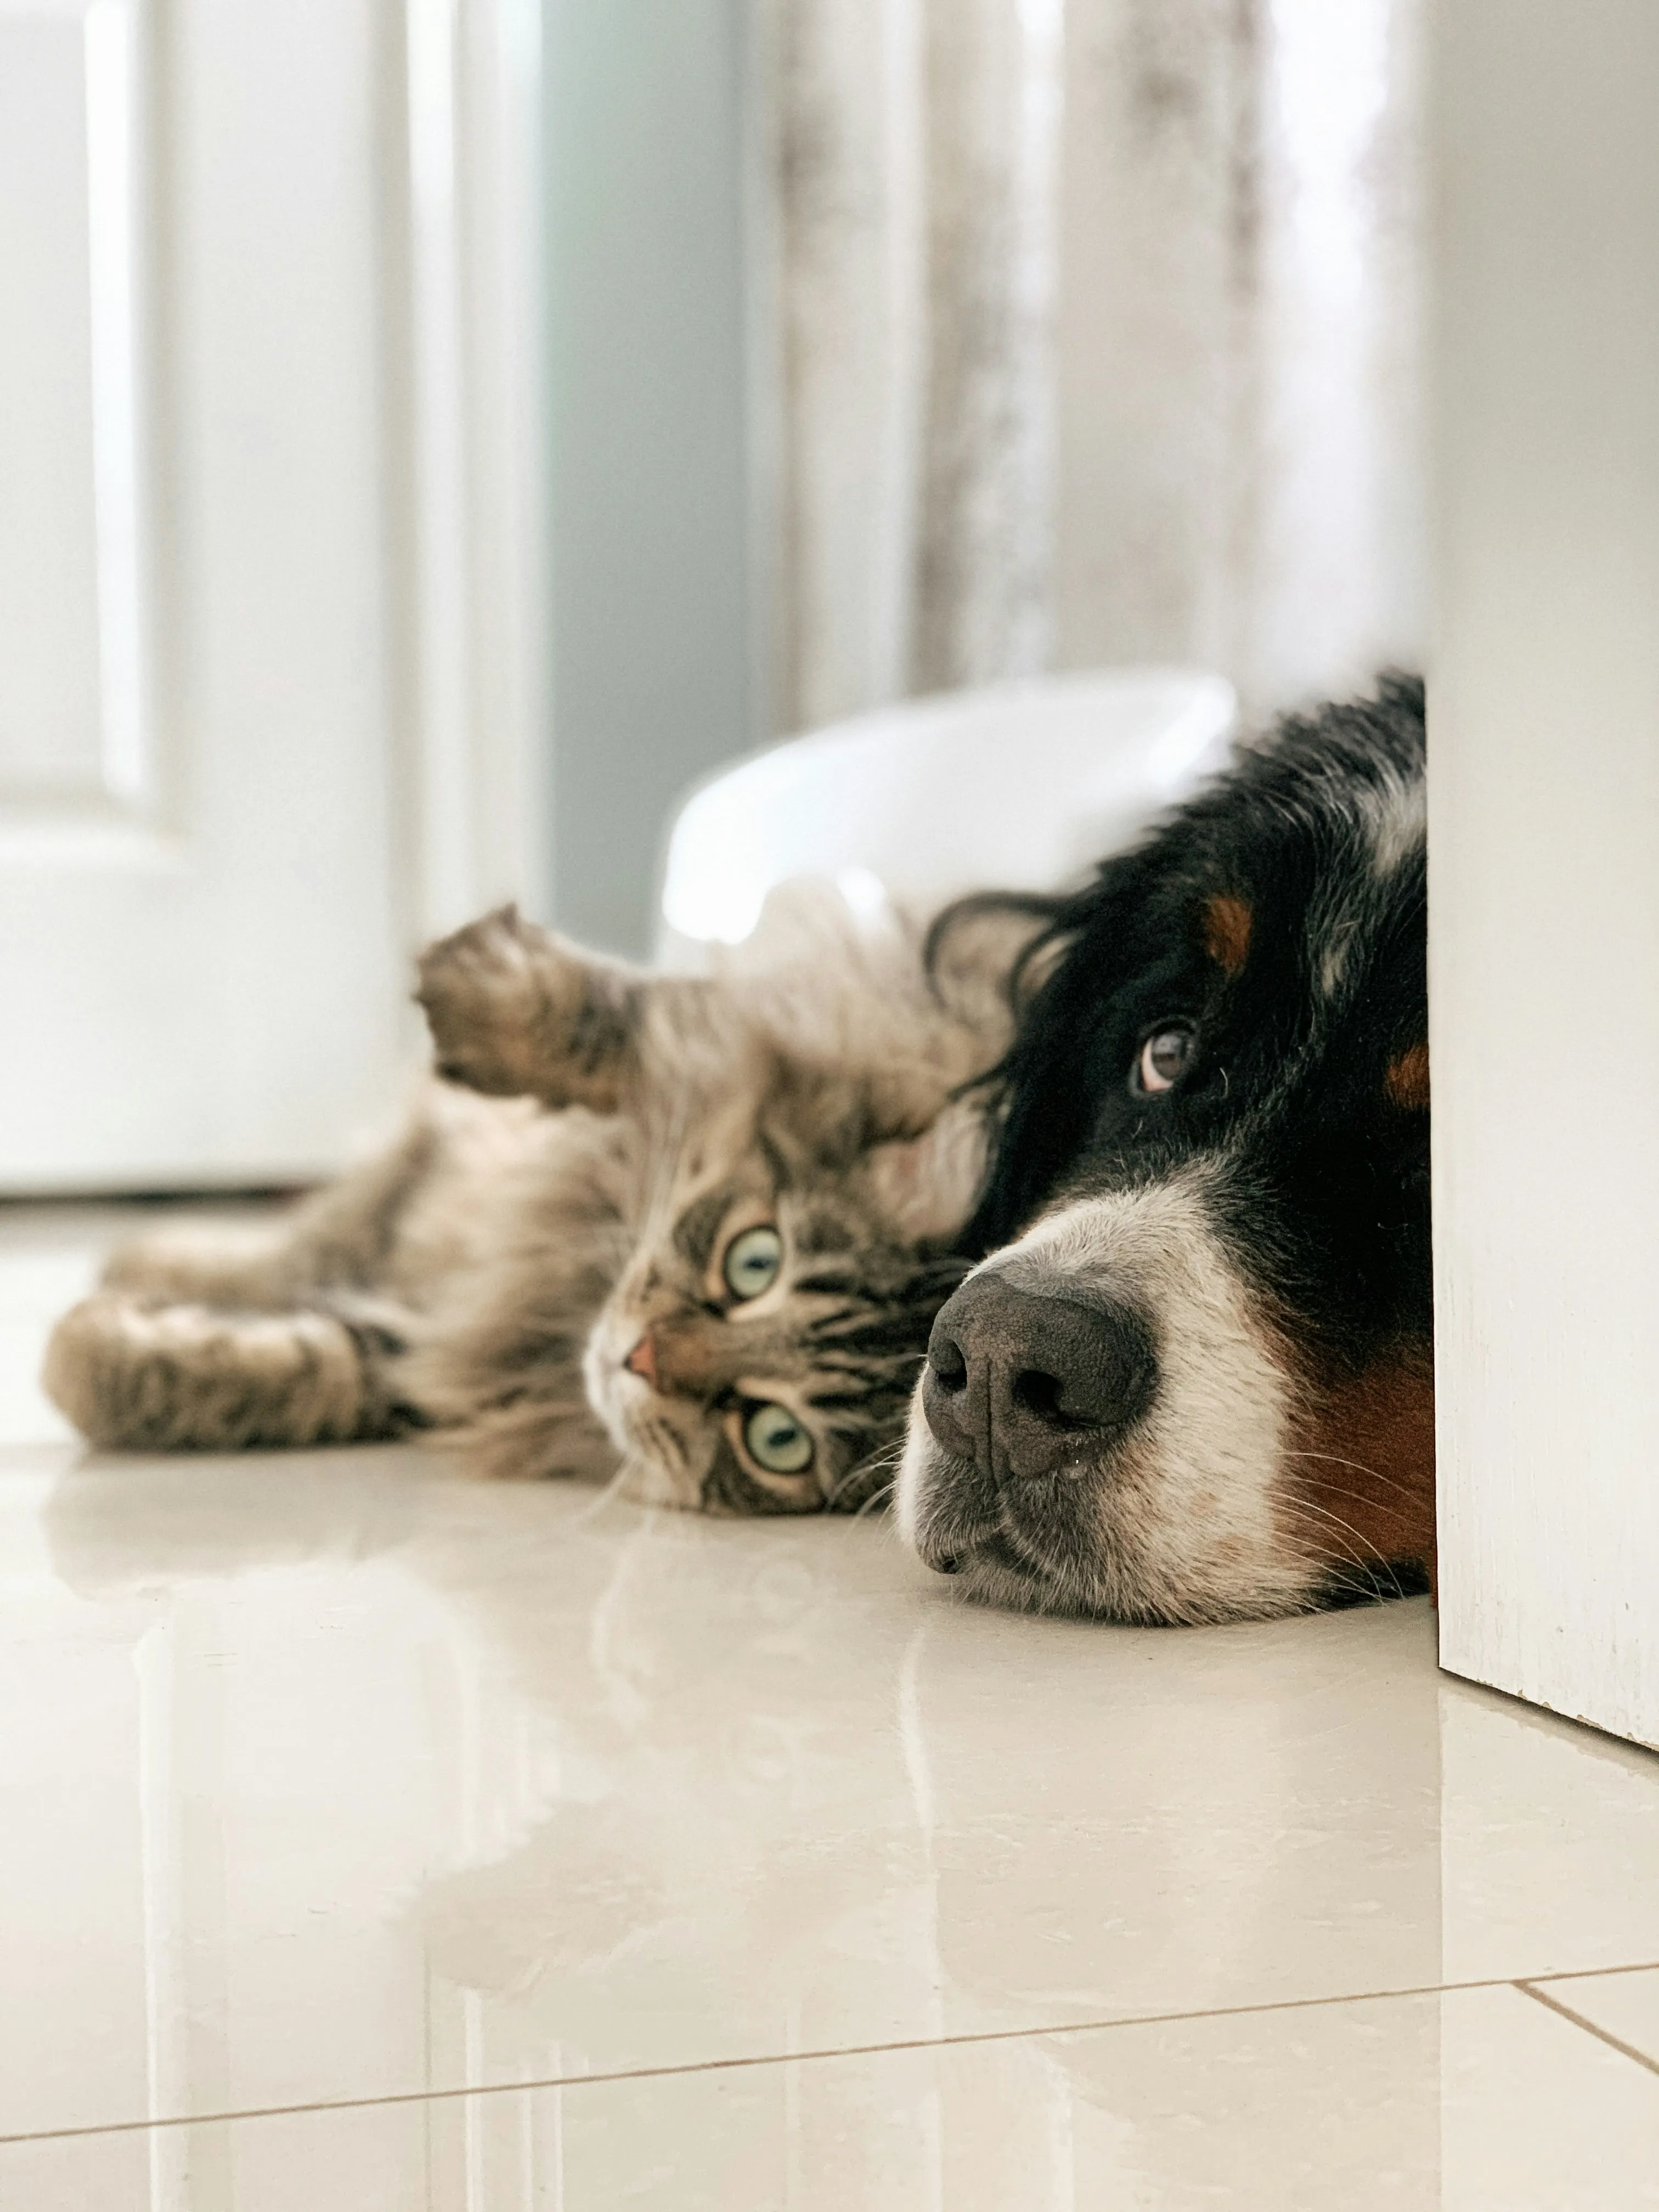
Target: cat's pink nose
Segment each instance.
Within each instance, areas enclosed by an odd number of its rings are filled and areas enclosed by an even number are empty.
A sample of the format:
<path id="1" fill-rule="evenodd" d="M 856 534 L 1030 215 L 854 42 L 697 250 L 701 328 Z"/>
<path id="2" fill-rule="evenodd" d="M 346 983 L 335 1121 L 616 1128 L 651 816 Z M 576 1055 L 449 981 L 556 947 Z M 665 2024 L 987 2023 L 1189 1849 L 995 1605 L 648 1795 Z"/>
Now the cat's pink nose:
<path id="1" fill-rule="evenodd" d="M 657 1366 L 654 1342 L 648 1330 L 630 1352 L 624 1364 L 627 1370 L 641 1377 L 653 1389 L 657 1386 Z"/>

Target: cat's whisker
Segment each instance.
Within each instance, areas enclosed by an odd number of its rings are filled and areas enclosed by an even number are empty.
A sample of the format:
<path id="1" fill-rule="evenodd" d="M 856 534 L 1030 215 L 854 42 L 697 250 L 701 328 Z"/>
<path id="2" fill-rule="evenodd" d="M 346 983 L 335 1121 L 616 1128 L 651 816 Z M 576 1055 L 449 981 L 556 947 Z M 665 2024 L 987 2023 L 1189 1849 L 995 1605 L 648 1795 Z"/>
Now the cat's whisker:
<path id="1" fill-rule="evenodd" d="M 854 1464 L 825 1497 L 825 1510 L 837 1510 L 841 1499 L 850 1492 L 856 1492 L 874 1480 L 876 1486 L 854 1506 L 853 1517 L 862 1517 L 864 1514 L 885 1504 L 893 1495 L 903 1449 L 902 1435 L 869 1454 Z"/>
<path id="2" fill-rule="evenodd" d="M 600 1487 L 589 1504 L 576 1516 L 573 1525 L 579 1528 L 586 1527 L 621 1495 L 630 1476 L 636 1469 L 633 1455 L 624 1458 L 614 1474 Z"/>

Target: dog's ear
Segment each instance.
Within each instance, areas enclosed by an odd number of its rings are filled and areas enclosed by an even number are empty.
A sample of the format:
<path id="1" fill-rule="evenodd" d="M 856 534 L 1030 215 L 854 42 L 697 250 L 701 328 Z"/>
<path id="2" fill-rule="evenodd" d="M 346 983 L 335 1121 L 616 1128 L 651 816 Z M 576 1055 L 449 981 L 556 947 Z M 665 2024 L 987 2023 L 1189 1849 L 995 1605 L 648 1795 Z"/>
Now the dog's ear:
<path id="1" fill-rule="evenodd" d="M 624 964 L 592 955 L 521 918 L 510 904 L 436 943 L 420 957 L 416 998 L 427 1016 L 440 1075 L 492 1096 L 533 1096 L 550 1106 L 581 1105 L 604 1114 L 627 1110 L 637 1096 L 641 1079 L 640 1025 L 647 986 L 645 976 Z"/>
<path id="2" fill-rule="evenodd" d="M 983 1112 L 971 1102 L 959 1100 L 948 1104 L 921 1136 L 877 1145 L 869 1154 L 868 1178 L 878 1205 L 906 1237 L 919 1242 L 945 1242 L 955 1237 L 972 1212 L 986 1169 L 987 1133 Z"/>

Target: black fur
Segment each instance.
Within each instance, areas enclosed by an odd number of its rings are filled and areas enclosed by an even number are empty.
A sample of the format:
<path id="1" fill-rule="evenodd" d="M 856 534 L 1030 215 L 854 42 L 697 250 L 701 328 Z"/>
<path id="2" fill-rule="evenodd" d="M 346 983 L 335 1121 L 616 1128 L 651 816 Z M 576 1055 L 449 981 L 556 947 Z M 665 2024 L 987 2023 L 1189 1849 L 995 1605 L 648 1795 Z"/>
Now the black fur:
<path id="1" fill-rule="evenodd" d="M 1067 1204 L 1172 1182 L 1200 1196 L 1206 1239 L 1249 1296 L 1256 1356 L 1282 1379 L 1286 1429 L 1258 1473 L 1285 1528 L 1285 1558 L 1310 1528 L 1331 1534 L 1325 1599 L 1419 1585 L 1432 1564 L 1433 1517 L 1424 694 L 1416 678 L 1388 676 L 1372 697 L 1289 720 L 1135 849 L 1107 861 L 1084 890 L 1046 902 L 1045 924 L 1015 973 L 1015 1042 L 987 1082 L 993 1161 L 964 1244 L 1038 1303 L 1117 1290 L 1109 1228 L 1052 1231 L 1011 1251 L 1024 1231 Z M 1126 1609 L 1152 1619 L 1213 1618 L 1322 1601 L 1319 1579 L 1278 1587 L 1241 1569 L 1237 1594 L 1195 1538 L 1209 1582 L 1191 1596 L 1163 1583 L 1143 1597 L 1109 1571 L 1133 1530 L 1113 1518 L 1116 1455 L 1068 1352 L 1043 1340 L 1027 1308 L 1003 1351 L 968 1316 L 968 1291 L 939 1315 L 923 1399 L 933 1443 L 915 1455 L 908 1525 L 924 1557 L 991 1595 L 1061 1609 Z M 1150 1040 L 1174 1030 L 1188 1054 L 1145 1066 Z M 1202 1297 L 1181 1323 L 1203 1365 Z M 1053 1472 L 1022 1481 L 1016 1435 L 1028 1460 Z M 1224 1413 L 1214 1464 L 1227 1462 Z"/>
<path id="2" fill-rule="evenodd" d="M 1419 845 L 1388 878 L 1375 882 L 1364 805 L 1398 783 L 1420 788 L 1425 756 L 1423 686 L 1416 678 L 1385 678 L 1376 697 L 1291 720 L 1139 849 L 1106 862 L 1085 890 L 1052 902 L 1048 927 L 1025 955 L 1026 975 L 1060 957 L 1023 1006 L 1014 1046 L 988 1081 L 999 1135 L 989 1176 L 964 1242 L 976 1254 L 1008 1242 L 1047 1201 L 1066 1190 L 1157 1176 L 1196 1152 L 1246 1140 L 1228 1175 L 1230 1224 L 1242 1264 L 1317 1334 L 1358 1354 L 1378 1334 L 1428 1336 L 1431 1326 L 1427 1116 L 1393 1104 L 1383 1088 L 1388 1065 L 1426 1036 L 1426 874 Z M 1197 1026 L 1197 1059 L 1175 1090 L 1155 1099 L 1133 1095 L 1128 1077 L 1146 1034 L 1173 1019 Z M 1254 914 L 1249 955 L 1236 983 L 1224 976 L 1203 945 L 1203 904 L 1218 892 L 1241 896 Z M 1335 932 L 1347 935 L 1347 969 L 1339 992 L 1325 998 L 1316 973 Z"/>

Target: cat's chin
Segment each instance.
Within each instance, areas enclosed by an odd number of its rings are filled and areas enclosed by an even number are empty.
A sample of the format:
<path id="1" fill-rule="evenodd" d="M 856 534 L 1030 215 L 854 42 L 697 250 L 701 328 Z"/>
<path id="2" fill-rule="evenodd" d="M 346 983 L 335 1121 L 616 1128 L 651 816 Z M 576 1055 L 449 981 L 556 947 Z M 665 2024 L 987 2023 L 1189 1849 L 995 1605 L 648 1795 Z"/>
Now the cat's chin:
<path id="1" fill-rule="evenodd" d="M 590 1399 L 619 1455 L 620 1466 L 613 1485 L 617 1494 L 641 1505 L 697 1510 L 702 1504 L 701 1475 L 669 1465 L 663 1444 L 672 1442 L 679 1456 L 679 1437 L 663 1434 L 672 1425 L 659 1414 L 653 1418 L 646 1403 L 632 1408 L 617 1402 L 622 1393 L 600 1395 L 589 1391 Z M 644 1400 L 654 1402 L 653 1394 L 641 1392 Z"/>
<path id="2" fill-rule="evenodd" d="M 582 1362 L 586 1395 L 619 1455 L 621 1465 L 614 1483 L 617 1494 L 642 1505 L 696 1510 L 702 1504 L 702 1471 L 668 1464 L 669 1453 L 684 1462 L 688 1457 L 683 1438 L 659 1395 L 641 1378 L 628 1371 L 616 1355 L 603 1320 L 592 1333 Z"/>
<path id="3" fill-rule="evenodd" d="M 626 1371 L 623 1353 L 617 1352 L 611 1341 L 613 1332 L 603 1314 L 589 1334 L 582 1358 L 582 1381 L 586 1399 L 627 1466 L 635 1457 L 649 1457 L 634 1428 L 629 1413 L 637 1413 L 653 1395 L 641 1379 Z"/>
<path id="4" fill-rule="evenodd" d="M 634 1447 L 623 1450 L 622 1465 L 617 1480 L 617 1494 L 641 1506 L 685 1510 L 697 1510 L 702 1503 L 700 1485 L 690 1490 L 653 1456 Z"/>

